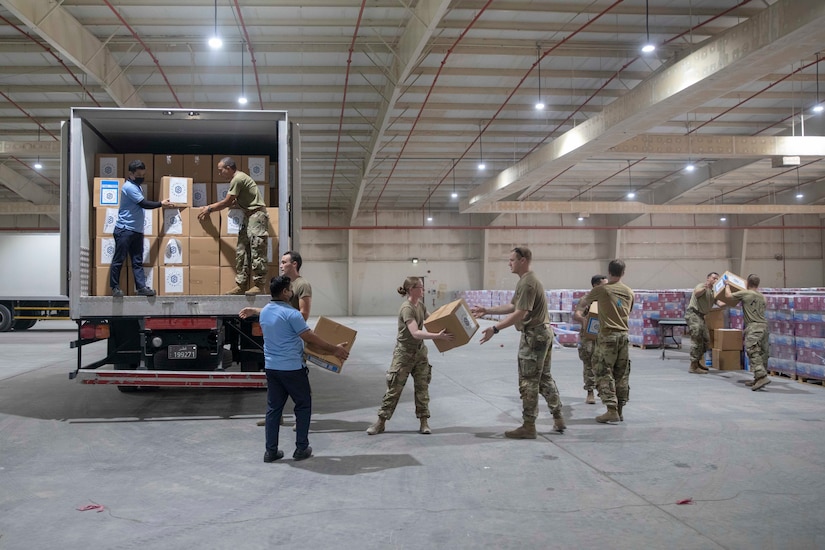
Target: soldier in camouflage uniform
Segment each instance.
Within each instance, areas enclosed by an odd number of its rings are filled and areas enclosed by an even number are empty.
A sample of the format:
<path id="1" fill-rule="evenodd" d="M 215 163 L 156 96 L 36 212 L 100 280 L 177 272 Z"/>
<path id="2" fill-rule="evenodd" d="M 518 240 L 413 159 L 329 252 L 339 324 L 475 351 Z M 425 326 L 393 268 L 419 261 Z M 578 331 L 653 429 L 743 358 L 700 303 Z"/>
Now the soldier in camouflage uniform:
<path id="1" fill-rule="evenodd" d="M 545 398 L 554 419 L 554 430 L 562 434 L 566 428 L 562 415 L 562 404 L 557 387 L 551 375 L 551 356 L 554 334 L 549 322 L 546 297 L 543 286 L 530 269 L 532 254 L 527 247 L 517 247 L 511 251 L 509 262 L 511 271 L 519 276 L 514 296 L 510 304 L 486 308 L 479 306 L 473 308 L 474 317 L 480 317 L 487 314 L 507 314 L 506 318 L 485 329 L 480 344 L 484 343 L 505 328 L 514 325 L 521 334 L 518 353 L 519 389 L 523 405 L 523 425 L 513 430 L 505 432 L 506 437 L 516 439 L 537 439 L 535 423 L 539 407 L 539 395 Z"/>
<path id="2" fill-rule="evenodd" d="M 710 347 L 710 337 L 708 328 L 705 322 L 705 315 L 714 307 L 713 287 L 719 278 L 719 273 L 712 272 L 707 275 L 706 282 L 695 287 L 685 314 L 685 319 L 691 338 L 690 364 L 689 373 L 706 374 L 708 370 L 704 365 L 704 355 Z"/>
<path id="3" fill-rule="evenodd" d="M 414 382 L 414 398 L 416 414 L 420 421 L 419 434 L 431 434 L 428 420 L 430 415 L 428 406 L 429 400 L 428 388 L 431 378 L 431 367 L 428 362 L 427 348 L 422 340 L 453 340 L 453 335 L 443 330 L 437 334 L 424 330 L 423 323 L 428 316 L 423 300 L 424 291 L 423 280 L 417 277 L 408 277 L 402 286 L 397 289 L 398 294 L 407 297 L 401 305 L 398 318 L 398 335 L 391 365 L 387 373 L 387 389 L 378 413 L 378 420 L 367 429 L 367 434 L 374 435 L 384 432 L 386 421 L 392 417 L 408 377 L 412 375 Z"/>
<path id="4" fill-rule="evenodd" d="M 593 357 L 597 386 L 601 400 L 607 406 L 607 412 L 595 418 L 598 422 L 605 423 L 624 420 L 622 410 L 629 398 L 629 378 L 630 370 L 628 330 L 628 317 L 633 306 L 634 296 L 632 289 L 620 282 L 625 272 L 625 263 L 621 260 L 615 259 L 608 264 L 608 284 L 594 287 L 587 296 L 579 301 L 576 310 L 580 316 L 592 302 L 597 301 L 600 328 Z"/>
<path id="5" fill-rule="evenodd" d="M 588 307 L 580 317 L 574 309 L 573 316 L 574 320 L 580 322 L 582 327 L 579 336 L 578 354 L 583 366 L 583 373 L 584 389 L 587 393 L 585 403 L 590 404 L 595 404 L 594 389 L 596 388 L 595 379 L 595 372 L 593 366 L 592 356 L 595 348 L 595 340 L 586 336 L 586 323 L 590 308 Z M 594 275 L 591 279 L 591 288 L 608 283 L 608 279 L 604 275 Z"/>
<path id="6" fill-rule="evenodd" d="M 745 327 L 744 335 L 746 352 L 749 360 L 749 365 L 754 377 L 753 382 L 747 383 L 754 392 L 770 384 L 767 369 L 769 353 L 769 336 L 765 314 L 766 308 L 766 300 L 759 290 L 760 279 L 756 274 L 750 274 L 747 279 L 747 290 L 731 293 L 730 285 L 726 284 L 724 302 L 732 306 L 742 302 Z"/>

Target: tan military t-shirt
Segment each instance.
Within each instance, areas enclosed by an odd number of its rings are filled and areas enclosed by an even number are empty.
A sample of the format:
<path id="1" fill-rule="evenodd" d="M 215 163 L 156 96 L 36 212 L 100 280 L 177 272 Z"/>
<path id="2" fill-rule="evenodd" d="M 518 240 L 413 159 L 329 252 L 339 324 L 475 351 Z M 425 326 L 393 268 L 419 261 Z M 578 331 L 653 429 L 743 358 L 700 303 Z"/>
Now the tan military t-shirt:
<path id="1" fill-rule="evenodd" d="M 765 310 L 766 312 L 766 301 L 764 297 L 760 292 L 753 290 L 744 290 L 732 293 L 733 298 L 737 303 L 741 302 L 743 307 L 744 324 L 747 326 L 752 323 L 766 323 Z"/>
<path id="2" fill-rule="evenodd" d="M 418 340 L 414 338 L 407 327 L 407 323 L 411 320 L 415 320 L 419 328 L 423 328 L 423 323 L 427 316 L 427 311 L 422 301 L 420 301 L 414 306 L 410 301 L 405 299 L 400 308 L 398 319 L 398 330 L 397 341 L 398 345 L 407 350 L 413 351 L 424 344 L 423 340 Z"/>
<path id="3" fill-rule="evenodd" d="M 235 196 L 237 205 L 244 210 L 248 210 L 266 206 L 266 204 L 259 194 L 256 182 L 248 175 L 240 171 L 236 171 L 230 182 L 228 193 Z"/>
<path id="4" fill-rule="evenodd" d="M 588 306 L 594 301 L 598 302 L 600 332 L 628 332 L 628 318 L 634 302 L 634 295 L 632 289 L 620 282 L 603 285 L 593 288 L 580 303 Z"/>
<path id="5" fill-rule="evenodd" d="M 293 296 L 290 300 L 290 305 L 294 308 L 300 310 L 299 302 L 301 298 L 312 298 L 312 292 L 311 285 L 303 277 L 299 276 L 291 282 L 291 287 L 293 292 Z"/>
<path id="6" fill-rule="evenodd" d="M 528 271 L 519 280 L 516 286 L 514 296 L 510 303 L 514 305 L 516 310 L 524 310 L 528 312 L 522 321 L 515 324 L 516 330 L 522 331 L 526 328 L 530 328 L 545 324 L 549 324 L 549 319 L 545 292 L 542 284 L 532 271 Z"/>
<path id="7" fill-rule="evenodd" d="M 705 284 L 700 284 L 695 287 L 694 291 L 691 295 L 691 298 L 687 309 L 693 308 L 703 315 L 707 314 L 712 308 L 714 304 L 713 291 L 712 289 L 706 289 Z M 705 289 L 705 294 L 697 297 L 696 293 L 702 289 Z"/>

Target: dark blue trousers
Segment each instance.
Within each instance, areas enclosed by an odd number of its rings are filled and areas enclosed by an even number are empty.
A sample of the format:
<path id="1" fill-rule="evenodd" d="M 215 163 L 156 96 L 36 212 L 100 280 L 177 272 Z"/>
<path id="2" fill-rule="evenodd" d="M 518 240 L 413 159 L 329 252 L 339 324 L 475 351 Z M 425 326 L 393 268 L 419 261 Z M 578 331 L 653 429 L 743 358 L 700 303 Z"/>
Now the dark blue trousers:
<path id="1" fill-rule="evenodd" d="M 282 414 L 287 398 L 291 398 L 295 404 L 294 409 L 296 420 L 296 449 L 305 450 L 309 445 L 308 435 L 312 406 L 311 389 L 308 376 L 308 369 L 304 367 L 299 370 L 282 371 L 271 369 L 265 369 L 267 380 L 267 408 L 265 424 L 266 450 L 275 453 L 279 447 L 279 433 Z"/>
<path id="2" fill-rule="evenodd" d="M 119 288 L 120 278 L 120 274 L 125 260 L 128 254 L 130 260 L 135 280 L 135 289 L 143 289 L 146 285 L 145 275 L 143 269 L 143 246 L 144 234 L 116 227 L 114 230 L 113 235 L 115 242 L 115 249 L 110 269 L 110 288 Z"/>

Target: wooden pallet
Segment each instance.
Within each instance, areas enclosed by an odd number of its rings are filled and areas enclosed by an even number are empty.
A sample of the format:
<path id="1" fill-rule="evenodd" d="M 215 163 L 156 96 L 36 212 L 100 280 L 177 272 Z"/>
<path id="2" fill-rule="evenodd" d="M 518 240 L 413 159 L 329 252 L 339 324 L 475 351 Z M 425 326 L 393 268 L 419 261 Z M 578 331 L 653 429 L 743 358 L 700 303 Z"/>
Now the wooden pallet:
<path id="1" fill-rule="evenodd" d="M 813 385 L 821 386 L 820 387 L 824 385 L 823 382 L 825 382 L 821 379 L 803 377 L 798 375 L 796 379 L 800 382 Z"/>
<path id="2" fill-rule="evenodd" d="M 661 349 L 661 344 L 639 344 L 631 343 L 631 346 L 634 347 L 639 348 L 643 350 L 648 349 Z M 672 348 L 667 348 L 670 349 L 674 349 Z"/>
<path id="3" fill-rule="evenodd" d="M 794 380 L 798 379 L 796 375 L 778 371 L 768 370 L 768 374 L 779 377 L 788 378 Z"/>

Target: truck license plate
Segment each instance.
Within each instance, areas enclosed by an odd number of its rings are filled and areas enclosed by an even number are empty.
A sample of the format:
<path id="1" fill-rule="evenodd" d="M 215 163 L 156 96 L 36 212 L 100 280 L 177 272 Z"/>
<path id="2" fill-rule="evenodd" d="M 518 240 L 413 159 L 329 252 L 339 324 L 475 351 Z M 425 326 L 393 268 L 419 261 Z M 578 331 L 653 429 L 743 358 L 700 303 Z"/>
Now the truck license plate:
<path id="1" fill-rule="evenodd" d="M 185 345 L 168 345 L 168 359 L 197 359 L 197 345 L 193 344 L 189 344 Z"/>

